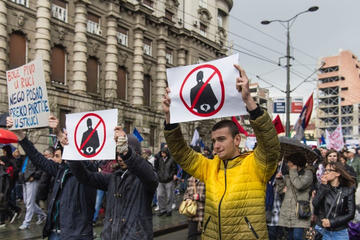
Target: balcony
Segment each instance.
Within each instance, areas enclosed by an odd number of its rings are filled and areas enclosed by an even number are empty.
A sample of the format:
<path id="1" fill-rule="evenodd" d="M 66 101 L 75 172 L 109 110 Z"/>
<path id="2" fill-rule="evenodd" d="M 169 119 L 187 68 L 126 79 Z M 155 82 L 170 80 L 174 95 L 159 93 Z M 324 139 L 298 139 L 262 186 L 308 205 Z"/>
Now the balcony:
<path id="1" fill-rule="evenodd" d="M 53 17 L 61 21 L 66 22 L 67 22 L 67 9 L 62 7 L 55 4 L 52 4 L 52 10 L 51 8 L 52 13 L 52 17 Z"/>

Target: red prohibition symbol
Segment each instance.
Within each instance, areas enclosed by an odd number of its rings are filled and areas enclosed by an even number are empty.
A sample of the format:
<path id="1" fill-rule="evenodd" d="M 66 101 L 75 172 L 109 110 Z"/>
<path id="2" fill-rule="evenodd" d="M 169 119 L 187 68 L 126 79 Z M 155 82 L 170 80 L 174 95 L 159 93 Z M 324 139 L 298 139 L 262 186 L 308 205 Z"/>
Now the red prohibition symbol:
<path id="1" fill-rule="evenodd" d="M 190 71 L 184 80 L 181 86 L 179 95 L 181 100 L 186 108 L 192 113 L 195 115 L 202 117 L 208 117 L 213 115 L 220 111 L 223 106 L 225 98 L 225 90 L 223 81 L 221 73 L 215 66 L 209 64 L 205 64 L 197 67 Z M 221 90 L 221 98 L 219 106 L 211 112 L 207 113 L 199 113 L 193 109 L 199 99 L 205 88 L 214 77 L 216 74 L 219 79 Z M 193 104 L 190 107 L 184 99 L 183 94 L 184 86 L 187 81 L 191 76 L 196 75 L 192 73 L 194 73 L 199 70 L 202 69 L 207 69 L 205 68 L 211 69 L 214 71 L 200 89 L 197 94 Z"/>
<path id="2" fill-rule="evenodd" d="M 82 156 L 87 158 L 91 158 L 99 154 L 103 148 L 105 144 L 106 136 L 106 128 L 104 120 L 98 115 L 94 113 L 87 113 L 89 114 L 85 114 L 80 120 L 76 126 L 74 135 L 75 145 L 75 146 L 77 150 Z M 80 124 L 85 118 L 89 117 L 92 116 L 99 119 L 99 121 L 88 137 L 80 147 L 79 146 L 77 140 L 78 128 Z M 102 143 L 98 151 L 93 154 L 89 155 L 84 154 L 81 150 L 86 144 L 90 139 L 96 130 L 101 124 L 103 127 L 104 135 Z"/>

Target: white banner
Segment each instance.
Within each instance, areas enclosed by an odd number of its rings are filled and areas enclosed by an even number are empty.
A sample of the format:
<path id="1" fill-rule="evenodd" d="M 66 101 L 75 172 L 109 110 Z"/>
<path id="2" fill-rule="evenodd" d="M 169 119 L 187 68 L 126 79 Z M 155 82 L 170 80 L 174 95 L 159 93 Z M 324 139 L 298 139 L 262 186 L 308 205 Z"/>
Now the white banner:
<path id="1" fill-rule="evenodd" d="M 327 149 L 334 149 L 337 151 L 341 151 L 344 146 L 344 141 L 343 139 L 342 128 L 340 124 L 330 135 L 326 130 L 327 139 L 326 140 Z"/>
<path id="2" fill-rule="evenodd" d="M 118 109 L 112 109 L 110 110 L 105 110 L 92 112 L 88 112 L 69 114 L 66 115 L 66 127 L 68 134 L 69 145 L 65 146 L 62 158 L 66 160 L 115 160 L 115 152 L 116 144 L 114 140 L 114 130 L 117 125 L 118 113 Z"/>
<path id="3" fill-rule="evenodd" d="M 14 119 L 14 125 L 12 129 L 23 129 L 43 127 L 48 126 L 48 120 L 50 113 L 46 84 L 44 76 L 43 64 L 41 59 L 37 59 L 35 60 L 15 69 L 10 70 L 6 72 L 9 104 L 9 115 Z"/>
<path id="4" fill-rule="evenodd" d="M 236 79 L 239 75 L 238 71 L 233 65 L 238 63 L 238 53 L 231 56 L 205 63 L 167 69 L 167 77 L 168 85 L 171 91 L 170 96 L 171 100 L 170 113 L 170 123 L 193 121 L 232 116 L 236 116 L 248 114 L 241 95 L 236 88 Z"/>

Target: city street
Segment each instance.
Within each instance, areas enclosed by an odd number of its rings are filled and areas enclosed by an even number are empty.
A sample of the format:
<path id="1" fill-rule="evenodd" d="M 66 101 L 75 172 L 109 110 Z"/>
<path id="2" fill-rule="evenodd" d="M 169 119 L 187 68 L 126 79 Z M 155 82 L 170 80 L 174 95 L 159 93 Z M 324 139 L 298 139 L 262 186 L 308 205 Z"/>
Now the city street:
<path id="1" fill-rule="evenodd" d="M 153 239 L 160 239 L 158 240 L 173 239 L 175 240 L 180 239 L 186 239 L 187 230 L 186 227 L 186 219 L 183 215 L 179 215 L 177 211 L 174 211 L 172 217 L 159 217 L 154 215 L 153 219 L 154 229 L 154 234 L 156 235 L 161 234 Z M 42 239 L 41 235 L 42 235 L 43 224 L 41 225 L 36 225 L 35 222 L 36 222 L 35 217 L 30 227 L 30 229 L 21 231 L 17 229 L 20 226 L 23 219 L 23 215 L 12 224 L 7 224 L 5 228 L 0 228 L 0 240 L 10 240 L 8 239 L 17 240 L 38 240 Z M 95 235 L 94 239 L 99 240 L 102 227 L 100 224 L 97 224 L 94 229 Z M 186 228 L 181 230 L 178 231 L 179 228 Z M 167 234 L 167 232 L 171 232 Z"/>

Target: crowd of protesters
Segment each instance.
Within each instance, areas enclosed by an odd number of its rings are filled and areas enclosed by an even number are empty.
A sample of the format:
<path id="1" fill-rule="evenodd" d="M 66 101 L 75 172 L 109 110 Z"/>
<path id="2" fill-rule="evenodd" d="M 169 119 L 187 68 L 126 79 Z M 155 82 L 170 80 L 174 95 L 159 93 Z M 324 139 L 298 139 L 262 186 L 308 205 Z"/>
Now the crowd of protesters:
<path id="1" fill-rule="evenodd" d="M 318 157 L 312 164 L 308 164 L 304 161 L 305 157 L 301 152 L 289 156 L 287 162 L 283 165 L 279 164 L 278 170 L 275 176 L 268 184 L 267 199 L 266 198 L 267 220 L 270 240 L 279 239 L 359 239 L 360 235 L 360 226 L 359 217 L 360 204 L 358 184 L 360 179 L 360 149 L 353 148 L 349 149 L 345 148 L 339 152 L 333 149 L 328 149 L 322 147 L 314 149 Z M 311 208 L 310 215 L 306 218 L 299 218 L 296 212 L 298 201 L 305 201 L 311 203 L 310 208 Z"/>
<path id="2" fill-rule="evenodd" d="M 188 239 L 238 239 L 359 239 L 359 216 L 355 215 L 360 203 L 359 195 L 360 167 L 360 149 L 349 148 L 339 152 L 324 148 L 314 149 L 318 157 L 310 164 L 303 152 L 298 152 L 281 159 L 280 154 L 280 144 L 274 127 L 268 114 L 256 104 L 250 94 L 249 83 L 245 73 L 239 66 L 235 65 L 240 74 L 236 81 L 236 88 L 242 96 L 250 116 L 250 121 L 257 138 L 257 147 L 252 151 L 243 153 L 239 147 L 241 138 L 236 124 L 229 120 L 223 120 L 215 124 L 211 130 L 212 148 L 189 147 L 183 138 L 179 124 L 170 124 L 170 99 L 167 91 L 163 101 L 163 109 L 165 116 L 164 134 L 167 143 L 162 145 L 159 152 L 153 155 L 149 149 L 142 149 L 139 141 L 132 135 L 126 134 L 120 126 L 114 129 L 114 139 L 116 143 L 116 159 L 108 161 L 64 161 L 62 157 L 63 147 L 68 144 L 67 133 L 59 130 L 57 118 L 49 117 L 49 125 L 56 133 L 58 140 L 55 148 L 48 148 L 41 154 L 21 130 L 14 131 L 25 154 L 21 156 L 19 149 L 14 149 L 9 145 L 3 146 L 3 155 L 0 159 L 0 227 L 5 227 L 5 221 L 12 222 L 21 215 L 22 210 L 17 204 L 17 199 L 22 199 L 25 205 L 24 220 L 18 229 L 25 230 L 30 229 L 33 216 L 37 217 L 36 225 L 44 222 L 43 237 L 52 240 L 62 239 L 71 240 L 89 240 L 94 238 L 93 228 L 99 217 L 100 208 L 105 204 L 105 215 L 100 239 L 153 239 L 153 215 L 156 209 L 158 217 L 170 217 L 177 207 L 175 199 L 176 194 L 183 193 L 183 202 L 187 203 L 194 202 L 197 207 L 195 212 L 188 216 Z M 13 127 L 12 118 L 7 118 L 7 127 Z"/>

